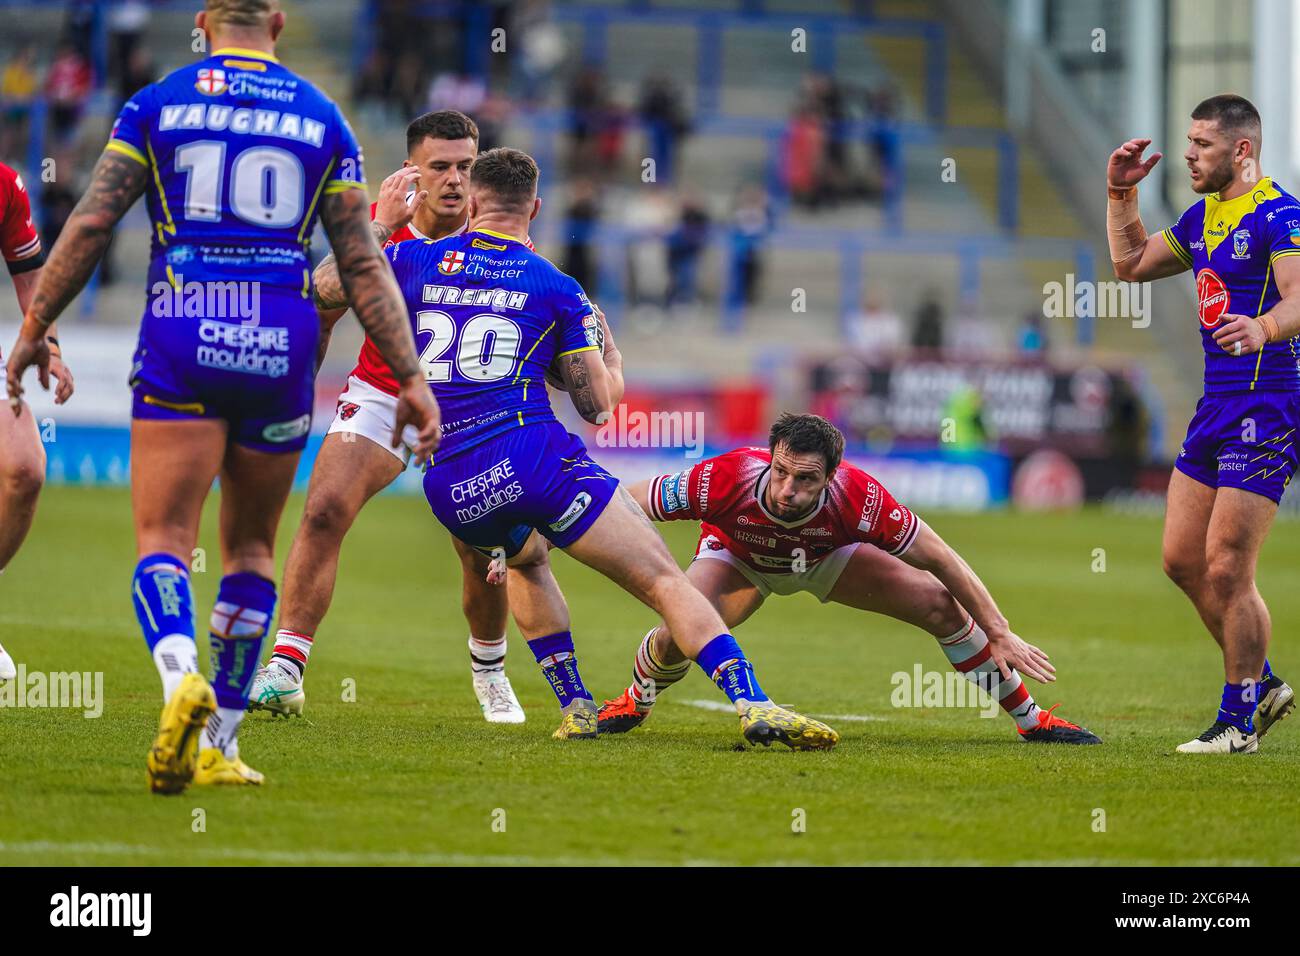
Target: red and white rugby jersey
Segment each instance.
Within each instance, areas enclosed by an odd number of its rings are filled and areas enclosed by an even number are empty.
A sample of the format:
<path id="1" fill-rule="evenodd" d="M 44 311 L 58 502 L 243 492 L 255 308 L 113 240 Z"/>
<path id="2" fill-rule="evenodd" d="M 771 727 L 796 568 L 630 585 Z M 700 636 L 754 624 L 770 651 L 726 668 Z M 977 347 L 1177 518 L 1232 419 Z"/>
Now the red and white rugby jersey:
<path id="1" fill-rule="evenodd" d="M 740 448 L 700 463 L 678 473 L 653 478 L 648 493 L 651 516 L 657 520 L 694 519 L 701 521 L 701 539 L 716 549 L 725 548 L 755 570 L 767 573 L 789 573 L 797 560 L 809 570 L 837 548 L 856 543 L 868 543 L 895 555 L 901 555 L 914 543 L 921 521 L 866 471 L 841 462 L 812 512 L 803 519 L 789 523 L 771 514 L 762 502 L 770 476 L 771 453 L 763 447 Z"/>
<path id="2" fill-rule="evenodd" d="M 10 273 L 15 275 L 40 267 L 44 260 L 40 240 L 33 222 L 28 195 L 21 178 L 16 171 L 0 162 L 0 252 L 5 260 Z"/>
<path id="3" fill-rule="evenodd" d="M 399 385 L 379 350 L 370 339 L 366 336 L 355 367 L 351 374 L 385 393 L 395 396 L 399 393 Z M 384 249 L 401 242 L 412 239 L 425 239 L 429 238 L 417 230 L 412 222 L 391 234 L 383 245 Z M 465 220 L 451 235 L 459 235 L 464 233 L 468 226 L 468 215 Z M 375 218 L 377 203 L 372 203 L 370 210 L 371 220 Z M 524 242 L 530 250 L 534 248 L 530 239 L 526 237 Z"/>

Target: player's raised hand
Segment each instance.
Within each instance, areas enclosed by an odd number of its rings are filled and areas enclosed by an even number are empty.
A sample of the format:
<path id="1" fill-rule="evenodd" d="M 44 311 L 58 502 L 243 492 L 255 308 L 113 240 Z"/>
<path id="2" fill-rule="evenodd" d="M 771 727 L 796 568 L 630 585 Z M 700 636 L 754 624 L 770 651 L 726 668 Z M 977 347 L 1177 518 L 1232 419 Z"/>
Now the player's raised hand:
<path id="1" fill-rule="evenodd" d="M 403 441 L 403 432 L 408 425 L 417 431 L 416 441 L 412 448 L 413 461 L 421 463 L 428 459 L 440 442 L 441 435 L 440 412 L 438 405 L 422 375 L 413 375 L 403 380 L 400 387 L 391 447 L 398 448 Z"/>
<path id="2" fill-rule="evenodd" d="M 1109 158 L 1107 173 L 1108 185 L 1115 187 L 1129 187 L 1135 185 L 1145 178 L 1163 156 L 1158 151 L 1144 160 L 1141 155 L 1151 143 L 1151 139 L 1139 138 L 1127 141 L 1112 152 Z"/>
<path id="3" fill-rule="evenodd" d="M 375 212 L 375 221 L 395 232 L 410 224 L 416 210 L 427 197 L 427 191 L 417 192 L 409 204 L 406 196 L 413 189 L 420 174 L 418 167 L 408 166 L 399 169 L 385 178 L 381 184 Z"/>
<path id="4" fill-rule="evenodd" d="M 49 389 L 51 355 L 45 336 L 45 330 L 28 319 L 22 326 L 9 358 L 6 369 L 6 383 L 11 410 L 16 417 L 21 411 L 21 397 L 24 392 L 21 382 L 24 372 L 33 365 L 37 368 L 39 381 L 44 389 Z"/>
<path id="5" fill-rule="evenodd" d="M 1263 323 L 1256 318 L 1242 315 L 1226 314 L 1221 317 L 1221 323 L 1212 336 L 1225 353 L 1235 356 L 1257 354 L 1268 341 L 1268 335 Z"/>
<path id="6" fill-rule="evenodd" d="M 998 635 L 988 634 L 990 653 L 1003 678 L 1010 678 L 1012 668 L 1041 682 L 1046 683 L 1055 681 L 1055 667 L 1051 663 L 1047 654 L 1037 647 L 1026 642 L 1009 629 Z"/>

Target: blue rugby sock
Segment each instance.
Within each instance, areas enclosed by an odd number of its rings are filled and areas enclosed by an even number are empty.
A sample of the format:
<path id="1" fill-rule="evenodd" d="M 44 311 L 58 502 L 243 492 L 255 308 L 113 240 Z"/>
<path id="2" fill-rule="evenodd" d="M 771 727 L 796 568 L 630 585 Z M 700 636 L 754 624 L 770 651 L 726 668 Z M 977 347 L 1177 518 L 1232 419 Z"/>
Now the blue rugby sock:
<path id="1" fill-rule="evenodd" d="M 731 634 L 721 634 L 705 645 L 697 657 L 697 662 L 712 681 L 734 702 L 743 699 L 754 702 L 764 702 L 769 699 L 758 683 L 752 666 Z"/>
<path id="2" fill-rule="evenodd" d="M 210 620 L 209 633 L 212 682 L 218 706 L 204 730 L 203 747 L 216 747 L 232 758 L 238 754 L 235 736 L 244 714 L 252 681 L 258 666 L 263 642 L 273 617 L 276 601 L 276 590 L 273 582 L 249 571 L 224 576 Z"/>
<path id="3" fill-rule="evenodd" d="M 566 630 L 527 642 L 557 698 L 562 709 L 575 699 L 592 699 L 582 680 L 578 669 L 571 632 Z"/>
<path id="4" fill-rule="evenodd" d="M 154 553 L 141 558 L 134 571 L 132 583 L 133 603 L 141 629 L 162 681 L 164 702 L 169 698 L 185 674 L 198 671 L 193 604 L 188 569 L 178 557 L 164 553 Z"/>
<path id="5" fill-rule="evenodd" d="M 1257 705 L 1257 691 L 1254 682 L 1239 684 L 1225 683 L 1220 707 L 1217 719 L 1222 722 L 1229 723 L 1247 733 L 1254 733 L 1253 718 Z"/>
<path id="6" fill-rule="evenodd" d="M 1260 681 L 1261 684 L 1265 684 L 1274 676 L 1271 667 L 1270 663 L 1266 657 L 1264 663 Z"/>

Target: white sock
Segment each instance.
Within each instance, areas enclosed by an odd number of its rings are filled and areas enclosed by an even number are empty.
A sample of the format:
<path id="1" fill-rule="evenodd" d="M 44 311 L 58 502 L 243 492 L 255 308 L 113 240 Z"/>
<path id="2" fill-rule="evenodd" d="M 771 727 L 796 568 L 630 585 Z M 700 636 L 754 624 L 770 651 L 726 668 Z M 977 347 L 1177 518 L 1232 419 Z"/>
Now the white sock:
<path id="1" fill-rule="evenodd" d="M 164 702 L 168 701 L 186 673 L 198 673 L 197 647 L 193 637 L 181 634 L 172 634 L 163 638 L 156 643 L 153 649 L 153 658 L 162 681 Z"/>
<path id="2" fill-rule="evenodd" d="M 468 640 L 468 645 L 471 657 L 471 670 L 476 674 L 499 672 L 504 671 L 504 663 L 507 647 L 507 639 L 504 633 L 499 640 L 490 642 L 480 641 L 471 635 Z"/>
<path id="3" fill-rule="evenodd" d="M 204 729 L 201 746 L 203 748 L 215 747 L 221 750 L 228 759 L 236 759 L 239 753 L 236 738 L 238 728 L 245 714 L 245 709 L 218 707 L 216 711 L 209 719 Z"/>

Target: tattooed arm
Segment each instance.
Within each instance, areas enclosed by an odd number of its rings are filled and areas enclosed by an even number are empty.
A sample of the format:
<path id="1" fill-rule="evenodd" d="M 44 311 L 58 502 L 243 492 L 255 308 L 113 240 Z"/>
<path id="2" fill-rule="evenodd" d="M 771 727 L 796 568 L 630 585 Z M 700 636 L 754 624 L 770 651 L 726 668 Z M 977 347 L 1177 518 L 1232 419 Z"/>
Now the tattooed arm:
<path id="1" fill-rule="evenodd" d="M 317 267 L 313 274 L 314 300 L 320 322 L 320 328 L 315 369 L 319 370 L 327 353 L 333 329 L 348 310 L 347 294 L 343 289 L 336 258 L 331 252 Z M 371 222 L 372 232 L 381 248 L 394 230 L 376 221 Z"/>
<path id="2" fill-rule="evenodd" d="M 393 233 L 410 223 L 416 210 L 422 205 L 427 195 L 427 191 L 418 192 L 408 204 L 406 197 L 408 189 L 413 187 L 419 175 L 419 167 L 405 166 L 388 176 L 381 184 L 371 227 L 377 243 L 381 249 Z M 318 354 L 321 360 L 328 343 L 328 332 L 342 315 L 349 304 L 340 276 L 335 255 L 331 254 L 322 261 L 314 273 L 315 301 L 322 318 L 323 341 Z"/>
<path id="3" fill-rule="evenodd" d="M 419 366 L 407 311 L 392 271 L 381 253 L 368 220 L 368 201 L 363 190 L 351 188 L 326 195 L 322 203 L 321 219 L 330 241 L 345 302 L 351 304 L 367 334 L 388 364 L 399 383 L 398 405 L 392 443 L 394 448 L 403 442 L 402 434 L 406 424 L 414 425 L 419 433 L 413 449 L 413 460 L 422 461 L 436 448 L 440 438 L 440 420 L 437 405 Z"/>
<path id="4" fill-rule="evenodd" d="M 377 346 L 399 381 L 419 373 L 409 318 L 394 277 L 380 250 L 367 214 L 368 204 L 364 190 L 348 189 L 324 196 L 321 208 L 321 219 L 333 251 L 317 268 L 315 277 L 325 279 L 326 288 L 316 287 L 317 308 L 334 308 L 351 304 L 367 333 Z"/>
<path id="5" fill-rule="evenodd" d="M 93 170 L 91 183 L 67 221 L 47 260 L 27 314 L 27 319 L 36 323 L 43 330 L 53 322 L 84 287 L 103 255 L 117 223 L 144 191 L 149 171 L 144 165 L 117 152 L 104 152 Z"/>
<path id="6" fill-rule="evenodd" d="M 336 256 L 332 251 L 322 260 L 313 273 L 314 301 L 322 321 L 322 330 L 328 342 L 327 328 L 329 332 L 351 304 L 344 286 Z M 395 230 L 377 221 L 372 221 L 370 227 L 377 244 L 381 248 Z"/>
<path id="7" fill-rule="evenodd" d="M 616 371 L 608 369 L 600 352 L 594 349 L 572 353 L 563 360 L 560 367 L 561 374 L 574 407 L 587 422 L 598 425 L 602 424 L 609 418 L 623 391 L 621 368 Z"/>
<path id="8" fill-rule="evenodd" d="M 27 367 L 36 366 L 42 386 L 48 389 L 51 356 L 46 337 L 52 324 L 83 288 L 102 257 L 117 223 L 145 189 L 148 169 L 142 164 L 117 152 L 105 152 L 95 166 L 90 185 L 68 219 L 43 268 L 7 366 L 7 388 L 14 413 L 20 412 L 21 378 Z"/>

